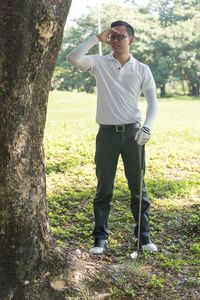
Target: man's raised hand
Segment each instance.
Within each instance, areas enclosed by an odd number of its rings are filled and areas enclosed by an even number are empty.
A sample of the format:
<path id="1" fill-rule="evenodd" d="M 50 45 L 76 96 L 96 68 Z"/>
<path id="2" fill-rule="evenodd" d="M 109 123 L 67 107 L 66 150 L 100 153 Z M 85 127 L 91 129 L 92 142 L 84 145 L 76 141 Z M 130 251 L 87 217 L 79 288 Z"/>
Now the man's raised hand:
<path id="1" fill-rule="evenodd" d="M 97 35 L 97 39 L 98 38 L 100 42 L 108 44 L 110 44 L 110 42 L 108 40 L 109 35 L 113 33 L 114 34 L 120 34 L 120 32 L 114 28 L 109 28 L 111 29 L 106 30 L 101 33 Z"/>

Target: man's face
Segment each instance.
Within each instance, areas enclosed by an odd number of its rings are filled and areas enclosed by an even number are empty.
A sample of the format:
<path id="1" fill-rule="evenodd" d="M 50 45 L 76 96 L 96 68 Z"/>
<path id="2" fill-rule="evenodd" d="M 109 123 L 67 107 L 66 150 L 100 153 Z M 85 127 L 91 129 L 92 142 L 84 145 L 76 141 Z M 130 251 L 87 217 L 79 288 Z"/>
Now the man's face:
<path id="1" fill-rule="evenodd" d="M 130 45 L 132 44 L 133 40 L 133 38 L 130 38 L 128 35 L 128 33 L 125 26 L 118 26 L 113 28 L 119 32 L 119 34 L 113 34 L 111 35 L 110 44 L 112 51 L 117 54 L 121 54 L 129 52 Z"/>

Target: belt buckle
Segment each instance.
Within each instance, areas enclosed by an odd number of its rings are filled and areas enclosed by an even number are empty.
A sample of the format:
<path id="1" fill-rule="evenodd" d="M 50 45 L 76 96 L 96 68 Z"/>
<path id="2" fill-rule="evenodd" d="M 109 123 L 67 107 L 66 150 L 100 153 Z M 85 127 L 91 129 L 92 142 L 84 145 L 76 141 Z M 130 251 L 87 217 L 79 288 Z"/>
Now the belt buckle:
<path id="1" fill-rule="evenodd" d="M 116 125 L 116 132 L 125 132 L 125 125 Z"/>

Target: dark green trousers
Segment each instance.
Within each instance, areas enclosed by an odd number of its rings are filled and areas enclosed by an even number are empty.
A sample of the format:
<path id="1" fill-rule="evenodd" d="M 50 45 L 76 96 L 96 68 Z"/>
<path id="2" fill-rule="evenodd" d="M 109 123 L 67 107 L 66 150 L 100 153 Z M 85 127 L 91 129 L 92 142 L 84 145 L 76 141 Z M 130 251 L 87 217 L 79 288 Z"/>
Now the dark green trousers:
<path id="1" fill-rule="evenodd" d="M 137 224 L 138 220 L 139 200 L 140 196 L 140 166 L 142 147 L 135 142 L 135 134 L 139 128 L 131 127 L 126 128 L 124 132 L 117 132 L 113 127 L 115 126 L 105 126 L 100 128 L 96 138 L 96 151 L 95 155 L 96 171 L 97 180 L 98 180 L 96 195 L 93 203 L 94 207 L 95 225 L 93 232 L 94 238 L 104 239 L 108 239 L 109 235 L 108 220 L 109 222 L 110 204 L 113 193 L 114 183 L 119 155 L 121 155 L 124 165 L 124 169 L 131 195 L 131 205 L 130 205 L 136 224 L 134 232 L 136 238 L 138 233 L 138 228 Z M 145 244 L 149 242 L 150 231 L 149 228 L 149 201 L 146 193 L 144 181 L 143 184 L 143 194 L 141 220 L 141 244 Z"/>

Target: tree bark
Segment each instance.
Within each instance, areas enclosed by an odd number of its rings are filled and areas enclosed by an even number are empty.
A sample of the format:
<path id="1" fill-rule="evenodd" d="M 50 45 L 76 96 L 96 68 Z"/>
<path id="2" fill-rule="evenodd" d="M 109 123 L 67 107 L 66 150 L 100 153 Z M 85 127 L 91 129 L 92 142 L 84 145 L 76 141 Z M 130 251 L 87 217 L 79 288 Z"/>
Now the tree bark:
<path id="1" fill-rule="evenodd" d="M 52 74 L 54 69 L 56 59 L 61 43 L 65 21 L 71 4 L 71 0 L 2 0 L 0 4 L 0 128 L 0 299 L 4 300 L 11 299 L 21 300 L 26 299 L 40 299 L 31 295 L 29 288 L 29 296 L 25 295 L 29 285 L 37 282 L 40 273 L 52 270 L 55 259 L 57 259 L 57 270 L 64 262 L 63 255 L 56 245 L 50 234 L 47 209 L 45 172 L 43 142 L 48 96 Z M 48 294 L 46 298 L 41 299 L 60 299 L 56 297 L 52 298 Z"/>
<path id="2" fill-rule="evenodd" d="M 197 96 L 195 97 L 199 96 L 200 92 L 199 93 L 200 89 L 200 85 L 196 84 L 192 84 L 191 87 L 191 95 L 193 96 Z"/>
<path id="3" fill-rule="evenodd" d="M 182 88 L 184 95 L 185 96 L 186 95 L 185 84 L 185 83 L 183 79 L 181 79 L 181 82 L 180 80 Z"/>

